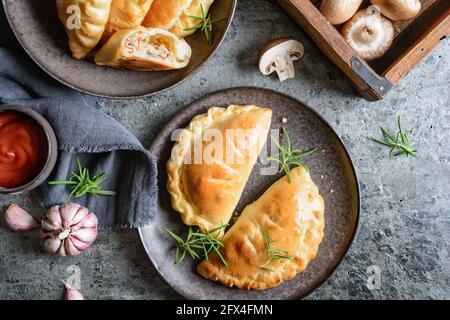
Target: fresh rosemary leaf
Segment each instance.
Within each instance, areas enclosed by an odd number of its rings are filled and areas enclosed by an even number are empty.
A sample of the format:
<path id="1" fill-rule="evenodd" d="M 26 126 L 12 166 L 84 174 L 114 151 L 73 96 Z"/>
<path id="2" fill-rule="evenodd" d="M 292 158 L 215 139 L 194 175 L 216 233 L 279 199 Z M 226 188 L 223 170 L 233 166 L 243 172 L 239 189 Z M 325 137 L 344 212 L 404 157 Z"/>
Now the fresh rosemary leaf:
<path id="1" fill-rule="evenodd" d="M 302 161 L 302 158 L 309 156 L 313 154 L 318 151 L 318 148 L 314 148 L 302 151 L 298 149 L 293 149 L 291 139 L 285 128 L 281 127 L 282 134 L 285 141 L 286 141 L 286 146 L 279 143 L 277 138 L 271 136 L 273 142 L 279 148 L 279 153 L 271 157 L 268 157 L 267 160 L 274 161 L 280 163 L 281 171 L 285 171 L 287 177 L 289 182 L 291 182 L 291 178 L 290 173 L 292 167 L 303 166 L 308 172 L 309 170 L 306 166 Z"/>
<path id="2" fill-rule="evenodd" d="M 206 15 L 202 3 L 201 6 L 201 11 L 202 15 L 201 17 L 197 16 L 189 15 L 190 18 L 201 21 L 196 25 L 194 26 L 189 28 L 185 28 L 184 31 L 201 30 L 204 34 L 206 40 L 209 46 L 210 45 L 211 46 L 213 41 L 212 36 L 212 34 L 213 24 L 222 21 L 226 20 L 226 18 L 220 19 L 212 20 L 210 14 Z"/>
<path id="3" fill-rule="evenodd" d="M 183 242 L 182 238 L 177 235 L 168 229 L 164 228 L 164 231 L 170 235 L 168 236 L 170 236 L 179 244 L 183 244 L 184 240 Z"/>
<path id="4" fill-rule="evenodd" d="M 267 259 L 265 263 L 259 266 L 259 268 L 269 271 L 274 272 L 272 271 L 276 271 L 268 266 L 271 262 L 284 259 L 293 260 L 293 256 L 287 254 L 287 251 L 274 248 L 272 243 L 275 243 L 265 231 L 263 234 L 263 236 L 267 246 L 266 251 L 266 255 Z"/>
<path id="5" fill-rule="evenodd" d="M 199 230 L 195 231 L 190 226 L 186 240 L 184 240 L 178 235 L 166 228 L 162 228 L 171 238 L 175 240 L 177 248 L 174 261 L 174 265 L 180 264 L 188 254 L 194 260 L 199 260 L 203 258 L 207 260 L 209 259 L 209 254 L 214 250 L 225 266 L 227 266 L 227 263 L 220 251 L 224 246 L 220 239 L 215 235 L 218 233 L 220 234 L 228 225 L 222 225 L 207 233 L 201 233 Z"/>
<path id="6" fill-rule="evenodd" d="M 101 196 L 114 196 L 116 193 L 113 191 L 102 190 L 101 184 L 107 179 L 105 171 L 101 171 L 96 175 L 91 177 L 91 176 L 87 168 L 82 168 L 79 158 L 76 159 L 77 163 L 78 173 L 72 172 L 69 180 L 65 181 L 51 181 L 47 183 L 50 185 L 71 185 L 71 191 L 66 200 L 68 203 L 73 197 L 77 198 L 82 196 L 86 194 L 91 194 L 96 197 Z"/>
<path id="7" fill-rule="evenodd" d="M 401 125 L 400 116 L 398 116 L 397 121 L 398 131 L 395 137 L 392 135 L 385 129 L 381 127 L 381 130 L 383 135 L 383 139 L 380 139 L 372 137 L 371 139 L 375 142 L 390 148 L 389 157 L 395 157 L 403 155 L 407 157 L 417 157 L 417 150 L 413 149 L 408 138 L 406 134 L 403 130 Z"/>

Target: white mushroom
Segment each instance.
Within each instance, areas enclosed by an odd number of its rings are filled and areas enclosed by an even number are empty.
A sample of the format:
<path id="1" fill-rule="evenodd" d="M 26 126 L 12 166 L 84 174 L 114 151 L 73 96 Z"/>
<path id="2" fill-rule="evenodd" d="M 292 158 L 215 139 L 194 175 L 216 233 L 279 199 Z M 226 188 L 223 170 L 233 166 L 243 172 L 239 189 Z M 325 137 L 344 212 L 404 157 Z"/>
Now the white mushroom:
<path id="1" fill-rule="evenodd" d="M 356 12 L 361 5 L 364 0 L 323 0 L 320 9 L 321 12 L 324 16 L 331 24 L 335 25 L 343 23 L 350 19 Z"/>
<path id="2" fill-rule="evenodd" d="M 271 42 L 262 49 L 260 54 L 259 67 L 263 75 L 268 75 L 276 71 L 280 81 L 284 81 L 295 76 L 295 71 L 293 62 L 302 59 L 304 52 L 304 47 L 299 41 L 290 39 L 277 39 Z"/>
<path id="3" fill-rule="evenodd" d="M 420 13 L 421 9 L 421 2 L 418 0 L 371 0 L 371 3 L 379 7 L 382 14 L 388 18 L 395 21 L 402 21 L 411 19 L 415 17 Z"/>
<path id="4" fill-rule="evenodd" d="M 389 48 L 393 42 L 394 34 L 394 29 L 392 23 L 380 15 L 378 11 L 372 12 L 365 9 L 357 12 L 343 27 L 341 31 L 342 34 L 352 48 L 363 58 L 367 60 L 372 60 L 381 57 Z"/>

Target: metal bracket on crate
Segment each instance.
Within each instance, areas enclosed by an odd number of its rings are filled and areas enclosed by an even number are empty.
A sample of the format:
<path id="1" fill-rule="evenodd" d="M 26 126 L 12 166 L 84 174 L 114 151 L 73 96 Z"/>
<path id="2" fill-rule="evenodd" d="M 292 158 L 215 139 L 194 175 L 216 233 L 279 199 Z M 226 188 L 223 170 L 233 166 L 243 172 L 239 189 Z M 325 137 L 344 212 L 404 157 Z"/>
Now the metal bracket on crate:
<path id="1" fill-rule="evenodd" d="M 362 93 L 364 97 L 369 100 L 374 100 L 374 93 L 380 99 L 390 91 L 393 87 L 393 85 L 390 81 L 383 77 L 381 77 L 369 66 L 365 60 L 358 56 L 353 56 L 351 59 L 351 67 L 359 76 L 371 89 L 371 93 L 366 91 Z"/>

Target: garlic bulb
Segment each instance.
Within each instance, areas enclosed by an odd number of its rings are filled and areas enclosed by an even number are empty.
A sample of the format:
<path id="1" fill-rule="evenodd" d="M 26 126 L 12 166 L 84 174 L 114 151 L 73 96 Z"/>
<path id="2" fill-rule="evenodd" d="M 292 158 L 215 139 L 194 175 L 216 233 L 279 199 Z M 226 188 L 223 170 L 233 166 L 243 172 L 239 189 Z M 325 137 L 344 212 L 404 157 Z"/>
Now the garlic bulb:
<path id="1" fill-rule="evenodd" d="M 69 284 L 64 282 L 66 290 L 66 294 L 64 300 L 86 300 L 80 291 L 81 290 L 76 289 Z"/>
<path id="2" fill-rule="evenodd" d="M 51 253 L 57 253 L 62 256 L 77 256 L 90 247 L 97 237 L 98 232 L 97 228 L 98 222 L 97 217 L 87 209 L 75 203 L 70 203 L 50 208 L 47 215 L 41 224 L 41 237 L 44 249 Z"/>
<path id="3" fill-rule="evenodd" d="M 39 225 L 39 221 L 32 216 L 26 211 L 16 204 L 12 204 L 6 211 L 5 216 L 5 220 L 10 229 L 17 231 L 28 231 L 37 228 Z"/>

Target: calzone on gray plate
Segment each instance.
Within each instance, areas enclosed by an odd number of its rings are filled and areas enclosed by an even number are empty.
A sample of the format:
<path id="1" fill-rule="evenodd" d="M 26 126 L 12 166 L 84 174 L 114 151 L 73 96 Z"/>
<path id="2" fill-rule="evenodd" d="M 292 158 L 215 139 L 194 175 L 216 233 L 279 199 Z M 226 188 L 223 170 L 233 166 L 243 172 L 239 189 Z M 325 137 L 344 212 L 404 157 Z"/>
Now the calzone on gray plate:
<path id="1" fill-rule="evenodd" d="M 227 267 L 214 251 L 208 258 L 202 261 L 198 267 L 198 272 L 205 278 L 220 282 L 229 287 L 263 290 L 277 286 L 284 281 L 292 279 L 300 272 L 305 270 L 309 262 L 315 258 L 324 235 L 324 201 L 309 174 L 303 167 L 297 167 L 290 172 L 291 181 L 285 176 L 276 182 L 256 201 L 246 207 L 237 221 L 224 236 L 222 240 L 224 246 L 221 252 L 227 263 Z M 276 259 L 277 253 L 282 256 L 289 257 Z"/>

